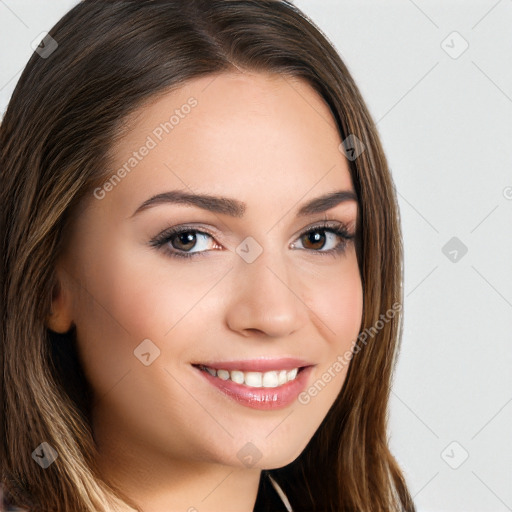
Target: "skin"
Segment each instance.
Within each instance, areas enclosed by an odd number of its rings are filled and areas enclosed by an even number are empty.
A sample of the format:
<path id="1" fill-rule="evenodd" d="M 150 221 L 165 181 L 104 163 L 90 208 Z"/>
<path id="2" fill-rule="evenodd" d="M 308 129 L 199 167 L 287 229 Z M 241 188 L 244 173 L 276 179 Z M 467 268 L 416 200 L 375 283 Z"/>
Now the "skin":
<path id="1" fill-rule="evenodd" d="M 320 253 L 344 241 L 320 229 L 326 239 L 312 246 L 302 232 L 326 219 L 345 223 L 353 234 L 358 212 L 357 201 L 346 201 L 324 212 L 297 218 L 297 209 L 308 200 L 336 190 L 354 190 L 346 158 L 338 148 L 341 140 L 329 108 L 311 87 L 300 80 L 265 74 L 237 73 L 201 78 L 152 100 L 131 117 L 128 131 L 114 145 L 112 170 L 119 169 L 157 127 L 192 96 L 199 102 L 102 200 L 92 197 L 73 225 L 56 269 L 60 285 L 55 293 L 49 327 L 61 333 L 76 325 L 81 361 L 96 398 L 93 414 L 93 430 L 100 454 L 99 462 L 104 474 L 143 507 L 143 511 L 251 512 L 254 506 L 261 470 L 282 467 L 297 458 L 321 423 L 342 388 L 348 367 L 344 367 L 306 406 L 295 402 L 284 410 L 258 411 L 239 404 L 215 389 L 191 366 L 192 362 L 299 356 L 315 365 L 307 385 L 315 383 L 354 342 L 359 332 L 362 314 L 362 288 L 354 244 L 349 240 L 343 252 L 333 256 Z M 177 189 L 234 198 L 246 202 L 245 216 L 236 218 L 181 204 L 161 204 L 132 215 L 143 202 L 155 194 Z M 185 247 L 175 240 L 175 250 L 205 251 L 189 259 L 172 258 L 161 248 L 150 247 L 150 240 L 169 227 L 185 224 L 212 233 Z M 146 367 L 133 353 L 143 339 L 149 339 L 160 349 L 160 356 Z M 241 258 L 235 249 L 250 235 L 264 250 L 252 264 Z M 250 441 L 263 455 L 256 465 L 247 468 L 236 455 Z"/>

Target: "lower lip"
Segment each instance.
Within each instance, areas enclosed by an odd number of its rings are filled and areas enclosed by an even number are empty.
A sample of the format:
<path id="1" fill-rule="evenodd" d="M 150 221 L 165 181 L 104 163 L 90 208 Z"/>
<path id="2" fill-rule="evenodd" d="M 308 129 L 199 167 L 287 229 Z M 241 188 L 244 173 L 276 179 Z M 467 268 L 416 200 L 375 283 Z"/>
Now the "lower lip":
<path id="1" fill-rule="evenodd" d="M 309 366 L 302 369 L 294 380 L 280 386 L 274 388 L 252 387 L 236 383 L 230 380 L 223 380 L 217 377 L 213 377 L 208 372 L 195 367 L 198 372 L 210 383 L 226 395 L 240 404 L 250 408 L 261 410 L 271 410 L 282 409 L 288 406 L 296 400 L 298 395 L 305 389 L 310 374 L 313 366 Z"/>

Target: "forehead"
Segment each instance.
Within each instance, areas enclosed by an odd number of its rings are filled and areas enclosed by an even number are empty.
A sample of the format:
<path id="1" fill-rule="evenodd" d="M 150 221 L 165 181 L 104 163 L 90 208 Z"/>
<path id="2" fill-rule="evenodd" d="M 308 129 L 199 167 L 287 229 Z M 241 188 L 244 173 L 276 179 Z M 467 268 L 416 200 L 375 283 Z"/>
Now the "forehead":
<path id="1" fill-rule="evenodd" d="M 125 133 L 112 148 L 112 172 L 125 167 L 123 181 L 110 196 L 123 194 L 127 202 L 166 190 L 188 187 L 198 191 L 236 196 L 243 194 L 249 204 L 252 192 L 261 197 L 262 190 L 276 201 L 285 195 L 296 201 L 314 187 L 317 194 L 337 188 L 353 189 L 347 162 L 339 147 L 341 141 L 335 121 L 328 106 L 306 81 L 282 75 L 254 73 L 240 74 L 225 74 L 194 79 L 173 91 L 158 95 L 130 116 Z"/>

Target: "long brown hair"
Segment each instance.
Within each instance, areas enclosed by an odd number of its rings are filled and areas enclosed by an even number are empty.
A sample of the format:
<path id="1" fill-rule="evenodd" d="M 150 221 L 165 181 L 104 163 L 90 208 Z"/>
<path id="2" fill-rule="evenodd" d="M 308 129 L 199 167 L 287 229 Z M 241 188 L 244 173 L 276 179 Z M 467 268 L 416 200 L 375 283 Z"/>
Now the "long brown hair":
<path id="1" fill-rule="evenodd" d="M 33 54 L 19 80 L 0 127 L 1 287 L 3 301 L 1 319 L 3 427 L 2 446 L 2 479 L 4 491 L 15 505 L 41 511 L 95 512 L 130 500 L 100 479 L 95 463 L 95 446 L 89 419 L 90 392 L 77 355 L 74 330 L 60 336 L 45 327 L 56 279 L 54 269 L 67 229 L 96 187 L 108 178 L 109 150 L 121 132 L 127 116 L 156 95 L 175 89 L 194 78 L 239 70 L 270 72 L 306 80 L 329 105 L 343 140 L 351 134 L 364 143 L 364 152 L 348 162 L 360 209 L 357 255 L 363 285 L 364 307 L 361 331 L 374 330 L 362 349 L 351 359 L 346 380 L 336 401 L 302 454 L 286 467 L 269 471 L 284 489 L 295 512 L 352 511 L 415 511 L 402 471 L 389 450 L 386 434 L 388 399 L 402 332 L 402 316 L 396 305 L 402 303 L 402 250 L 399 213 L 393 184 L 374 123 L 352 77 L 330 42 L 304 14 L 290 2 L 275 0 L 84 0 L 66 14 L 49 32 L 58 45 L 50 55 Z M 32 452 L 45 441 L 59 453 L 57 458 L 46 470 L 35 470 Z M 394 315 L 382 323 L 382 314 L 394 309 Z"/>

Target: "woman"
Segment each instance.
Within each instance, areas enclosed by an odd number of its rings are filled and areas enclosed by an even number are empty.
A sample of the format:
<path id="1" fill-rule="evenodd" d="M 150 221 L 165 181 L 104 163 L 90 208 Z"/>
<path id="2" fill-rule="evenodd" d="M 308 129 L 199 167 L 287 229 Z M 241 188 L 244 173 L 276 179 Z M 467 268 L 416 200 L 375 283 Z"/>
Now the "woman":
<path id="1" fill-rule="evenodd" d="M 2 481 L 11 505 L 43 511 L 248 511 L 255 510 L 362 511 L 415 510 L 403 476 L 386 443 L 386 417 L 390 383 L 400 341 L 402 256 L 398 210 L 393 185 L 375 127 L 350 73 L 326 38 L 292 3 L 275 0 L 83 0 L 57 23 L 31 58 L 16 87 L 1 126 L 2 315 L 4 428 Z"/>

